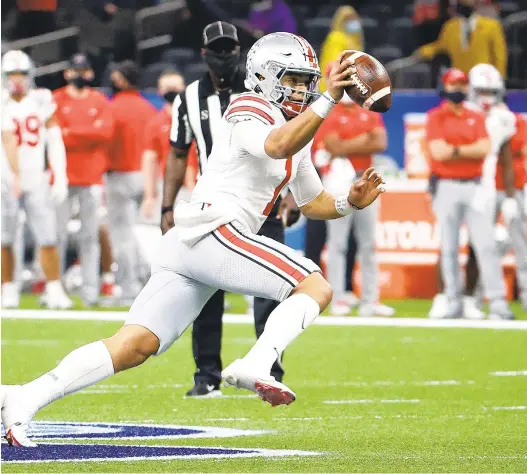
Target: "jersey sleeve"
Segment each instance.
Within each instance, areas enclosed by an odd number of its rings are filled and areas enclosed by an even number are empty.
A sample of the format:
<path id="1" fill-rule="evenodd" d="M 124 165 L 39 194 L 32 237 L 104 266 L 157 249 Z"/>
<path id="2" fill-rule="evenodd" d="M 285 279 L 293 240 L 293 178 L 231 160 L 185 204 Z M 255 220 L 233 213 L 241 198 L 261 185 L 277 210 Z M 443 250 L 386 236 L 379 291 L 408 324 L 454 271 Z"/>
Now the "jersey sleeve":
<path id="1" fill-rule="evenodd" d="M 1 130 L 6 132 L 11 131 L 15 131 L 16 129 L 16 125 L 14 119 L 11 114 L 10 114 L 7 106 L 3 104 L 2 109 L 2 119 Z"/>
<path id="2" fill-rule="evenodd" d="M 241 155 L 248 155 L 259 158 L 266 159 L 272 159 L 265 151 L 265 142 L 270 133 L 275 127 L 275 121 L 272 115 L 272 106 L 268 101 L 254 94 L 240 94 L 240 96 L 230 103 L 224 115 L 225 120 L 229 123 L 233 124 L 231 139 L 231 146 L 235 147 Z"/>
<path id="3" fill-rule="evenodd" d="M 184 150 L 188 150 L 194 137 L 188 118 L 186 99 L 185 92 L 183 92 L 176 97 L 172 107 L 172 121 L 170 135 L 170 143 L 173 147 Z"/>
<path id="4" fill-rule="evenodd" d="M 241 95 L 230 103 L 225 113 L 225 119 L 231 123 L 236 123 L 242 121 L 249 121 L 251 120 L 260 122 L 266 125 L 274 125 L 275 121 L 273 117 L 273 110 L 271 104 L 265 99 L 255 94 L 246 93 Z"/>
<path id="5" fill-rule="evenodd" d="M 289 188 L 291 191 L 298 206 L 301 207 L 307 204 L 316 198 L 324 190 L 322 183 L 313 163 L 311 159 L 310 150 L 311 146 L 307 146 L 302 150 L 303 156 L 298 167 L 296 177 L 289 184 Z"/>

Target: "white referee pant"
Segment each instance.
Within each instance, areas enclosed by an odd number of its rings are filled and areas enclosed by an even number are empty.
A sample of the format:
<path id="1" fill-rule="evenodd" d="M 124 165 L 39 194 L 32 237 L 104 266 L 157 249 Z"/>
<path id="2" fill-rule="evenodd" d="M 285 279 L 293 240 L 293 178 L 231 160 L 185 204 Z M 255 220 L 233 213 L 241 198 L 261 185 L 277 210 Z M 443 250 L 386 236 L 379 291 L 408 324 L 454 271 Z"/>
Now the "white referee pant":
<path id="1" fill-rule="evenodd" d="M 514 250 L 516 262 L 516 273 L 522 302 L 527 302 L 527 235 L 524 217 L 526 211 L 525 206 L 524 190 L 517 190 L 515 196 L 518 203 L 520 212 L 518 218 L 512 220 L 507 226 L 513 250 Z M 505 191 L 498 191 L 497 195 L 496 210 L 497 214 L 500 210 L 503 202 L 506 198 Z"/>
<path id="2" fill-rule="evenodd" d="M 82 279 L 83 283 L 81 293 L 83 301 L 88 304 L 96 303 L 99 297 L 100 285 L 99 280 L 100 262 L 99 222 L 98 213 L 102 198 L 102 185 L 93 185 L 91 186 L 69 186 L 69 196 L 57 207 L 57 218 L 59 233 L 59 253 L 61 264 L 61 275 L 65 274 L 66 254 L 68 243 L 68 232 L 67 227 L 71 217 L 71 207 L 74 199 L 78 199 L 79 203 L 81 227 L 78 238 Z"/>
<path id="3" fill-rule="evenodd" d="M 194 245 L 190 246 L 181 242 L 178 228 L 174 227 L 161 238 L 155 254 L 151 277 L 132 305 L 125 324 L 141 325 L 155 334 L 160 340 L 159 354 L 168 349 L 197 317 L 205 304 L 218 289 L 279 301 L 286 299 L 294 288 L 310 274 L 321 270 L 313 262 L 299 255 L 292 249 L 271 239 L 242 230 L 237 221 L 223 226 L 206 235 Z"/>
<path id="4" fill-rule="evenodd" d="M 375 231 L 378 213 L 378 200 L 366 208 L 359 211 L 354 211 L 347 216 L 337 219 L 327 221 L 328 236 L 327 241 L 327 272 L 328 280 L 334 291 L 334 301 L 343 300 L 346 289 L 346 279 L 351 278 L 346 273 L 346 257 L 350 232 L 354 232 L 358 247 L 357 251 L 361 275 L 361 303 L 366 304 L 374 304 L 378 302 L 379 296 L 376 255 L 375 250 Z"/>

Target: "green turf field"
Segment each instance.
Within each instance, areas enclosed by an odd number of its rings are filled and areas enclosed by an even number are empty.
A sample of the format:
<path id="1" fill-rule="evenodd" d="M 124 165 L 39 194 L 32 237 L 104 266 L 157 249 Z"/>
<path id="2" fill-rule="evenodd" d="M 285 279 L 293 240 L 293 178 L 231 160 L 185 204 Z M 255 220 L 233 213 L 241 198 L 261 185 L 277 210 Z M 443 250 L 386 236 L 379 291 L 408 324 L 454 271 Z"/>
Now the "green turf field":
<path id="1" fill-rule="evenodd" d="M 189 425 L 269 431 L 264 434 L 243 437 L 138 441 L 93 441 L 98 443 L 305 450 L 324 454 L 307 457 L 271 457 L 170 460 L 126 461 L 32 464 L 3 464 L 4 472 L 527 472 L 527 330 L 513 330 L 352 327 L 331 327 L 313 326 L 287 350 L 285 357 L 286 381 L 297 393 L 298 400 L 290 406 L 273 408 L 253 397 L 236 397 L 247 393 L 230 389 L 224 390 L 225 398 L 199 400 L 182 398 L 191 383 L 193 368 L 189 332 L 165 354 L 150 361 L 144 366 L 114 377 L 93 388 L 61 400 L 41 411 L 36 420 L 99 422 L 125 422 Z M 86 321 L 3 320 L 2 325 L 2 383 L 25 382 L 54 367 L 65 354 L 80 345 L 110 335 L 119 327 L 119 323 Z M 254 338 L 252 326 L 227 324 L 224 333 L 223 361 L 228 363 L 248 350 Z M 399 302 L 398 307 L 401 316 L 423 316 L 430 302 Z M 232 310 L 244 310 L 242 300 L 234 298 Z M 24 305 L 33 306 L 26 298 Z"/>

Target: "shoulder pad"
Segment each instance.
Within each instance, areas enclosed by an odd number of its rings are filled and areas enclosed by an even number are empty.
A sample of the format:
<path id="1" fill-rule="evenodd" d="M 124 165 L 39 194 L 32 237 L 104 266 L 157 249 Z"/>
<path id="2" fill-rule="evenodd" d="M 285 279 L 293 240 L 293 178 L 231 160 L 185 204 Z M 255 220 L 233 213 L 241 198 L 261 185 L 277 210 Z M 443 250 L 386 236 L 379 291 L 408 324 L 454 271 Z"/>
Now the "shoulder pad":
<path id="1" fill-rule="evenodd" d="M 267 125 L 275 125 L 275 120 L 273 116 L 273 108 L 270 102 L 258 94 L 247 92 L 249 93 L 242 93 L 230 103 L 225 113 L 225 119 L 231 123 L 235 123 L 239 121 L 250 120 L 258 120 Z"/>

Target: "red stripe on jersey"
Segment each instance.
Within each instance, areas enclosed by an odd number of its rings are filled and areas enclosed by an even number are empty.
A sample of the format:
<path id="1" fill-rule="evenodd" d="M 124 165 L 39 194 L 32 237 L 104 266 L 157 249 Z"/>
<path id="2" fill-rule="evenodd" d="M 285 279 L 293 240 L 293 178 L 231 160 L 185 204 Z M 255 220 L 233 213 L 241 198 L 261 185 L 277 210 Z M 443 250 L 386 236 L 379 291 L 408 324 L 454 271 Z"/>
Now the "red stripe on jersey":
<path id="1" fill-rule="evenodd" d="M 263 212 L 264 215 L 267 216 L 269 215 L 279 194 L 283 188 L 289 181 L 291 177 L 292 171 L 292 156 L 286 160 L 285 167 L 286 171 L 286 175 L 284 179 L 276 188 L 272 199 L 267 205 Z"/>
<path id="2" fill-rule="evenodd" d="M 259 97 L 257 97 L 250 95 L 246 95 L 237 98 L 233 101 L 231 102 L 230 106 L 231 106 L 237 102 L 247 100 L 254 101 L 264 105 L 271 110 L 271 107 L 268 101 Z"/>
<path id="3" fill-rule="evenodd" d="M 299 283 L 305 279 L 307 275 L 305 275 L 278 256 L 240 238 L 224 225 L 217 229 L 219 233 L 235 247 L 254 255 L 263 260 L 269 263 L 283 272 L 289 275 Z"/>
<path id="4" fill-rule="evenodd" d="M 230 115 L 239 112 L 250 112 L 258 115 L 264 119 L 273 126 L 275 123 L 274 119 L 270 115 L 258 108 L 250 106 L 238 106 L 230 109 L 225 118 L 229 118 Z"/>

